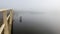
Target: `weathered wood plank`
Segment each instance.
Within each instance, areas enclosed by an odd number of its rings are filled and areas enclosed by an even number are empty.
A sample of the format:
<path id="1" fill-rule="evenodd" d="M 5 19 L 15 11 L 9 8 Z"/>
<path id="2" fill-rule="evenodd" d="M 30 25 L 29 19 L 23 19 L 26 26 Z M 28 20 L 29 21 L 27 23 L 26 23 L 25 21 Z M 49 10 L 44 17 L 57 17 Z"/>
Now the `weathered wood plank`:
<path id="1" fill-rule="evenodd" d="M 0 12 L 4 12 L 5 11 L 9 9 L 0 9 Z"/>
<path id="2" fill-rule="evenodd" d="M 9 19 L 10 15 L 10 13 L 7 18 L 7 21 Z"/>
<path id="3" fill-rule="evenodd" d="M 5 24 L 4 33 L 5 34 L 9 34 L 9 32 L 7 20 L 7 11 L 4 11 L 3 14 L 3 23 Z"/>
<path id="4" fill-rule="evenodd" d="M 2 24 L 1 28 L 0 26 L 0 34 L 1 34 L 5 26 L 5 24 Z"/>

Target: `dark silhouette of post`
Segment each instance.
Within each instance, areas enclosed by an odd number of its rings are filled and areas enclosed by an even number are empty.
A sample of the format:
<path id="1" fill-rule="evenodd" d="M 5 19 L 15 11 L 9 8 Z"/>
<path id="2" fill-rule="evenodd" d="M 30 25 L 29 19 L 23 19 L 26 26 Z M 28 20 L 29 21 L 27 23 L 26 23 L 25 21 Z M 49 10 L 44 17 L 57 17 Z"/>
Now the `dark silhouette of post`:
<path id="1" fill-rule="evenodd" d="M 20 16 L 20 22 L 22 22 L 22 16 Z"/>

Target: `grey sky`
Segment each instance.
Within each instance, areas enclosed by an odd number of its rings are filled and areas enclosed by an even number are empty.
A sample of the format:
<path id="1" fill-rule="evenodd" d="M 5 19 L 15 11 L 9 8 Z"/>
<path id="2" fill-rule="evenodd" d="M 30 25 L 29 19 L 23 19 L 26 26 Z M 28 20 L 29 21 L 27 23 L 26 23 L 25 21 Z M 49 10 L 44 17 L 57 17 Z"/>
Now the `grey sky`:
<path id="1" fill-rule="evenodd" d="M 13 8 L 17 10 L 22 10 L 35 11 L 58 11 L 56 10 L 60 11 L 59 8 L 60 10 L 60 0 L 0 0 L 0 8 Z"/>

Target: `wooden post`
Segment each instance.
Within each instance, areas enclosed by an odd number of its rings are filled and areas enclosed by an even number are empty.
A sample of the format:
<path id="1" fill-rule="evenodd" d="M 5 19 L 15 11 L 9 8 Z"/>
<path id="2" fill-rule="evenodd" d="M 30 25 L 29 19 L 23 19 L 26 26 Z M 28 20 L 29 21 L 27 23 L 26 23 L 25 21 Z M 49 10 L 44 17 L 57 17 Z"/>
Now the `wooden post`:
<path id="1" fill-rule="evenodd" d="M 13 15 L 11 14 L 13 14 L 13 10 L 11 8 L 10 10 L 10 20 L 9 24 L 12 24 L 12 19 Z"/>
<path id="2" fill-rule="evenodd" d="M 7 20 L 7 11 L 3 11 L 3 23 L 5 24 L 4 33 L 5 34 L 9 34 L 9 32 Z"/>
<path id="3" fill-rule="evenodd" d="M 10 34 L 11 34 L 11 30 L 12 22 L 13 15 L 11 14 L 13 14 L 13 10 L 11 8 L 10 11 L 10 20 L 9 18 L 10 22 L 9 20 L 9 26 Z"/>

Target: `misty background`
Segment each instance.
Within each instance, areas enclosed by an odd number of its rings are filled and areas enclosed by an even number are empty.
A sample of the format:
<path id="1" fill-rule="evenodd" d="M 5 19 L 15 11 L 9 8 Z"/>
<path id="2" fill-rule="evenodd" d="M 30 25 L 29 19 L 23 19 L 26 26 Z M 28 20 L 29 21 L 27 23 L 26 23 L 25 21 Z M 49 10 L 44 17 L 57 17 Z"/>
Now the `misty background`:
<path id="1" fill-rule="evenodd" d="M 13 24 L 13 32 L 14 34 L 19 33 L 23 34 L 28 33 L 33 33 L 31 32 L 35 33 L 35 32 L 39 33 L 40 31 L 44 32 L 42 31 L 47 32 L 49 31 L 49 33 L 52 32 L 59 34 L 60 34 L 60 0 L 0 0 L 0 9 L 7 8 L 7 9 L 12 8 L 14 10 L 14 14 L 13 21 L 14 19 Z M 20 23 L 19 19 L 20 21 L 20 16 L 22 16 L 22 23 Z"/>

